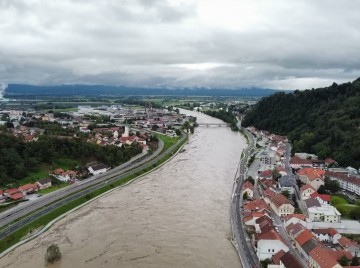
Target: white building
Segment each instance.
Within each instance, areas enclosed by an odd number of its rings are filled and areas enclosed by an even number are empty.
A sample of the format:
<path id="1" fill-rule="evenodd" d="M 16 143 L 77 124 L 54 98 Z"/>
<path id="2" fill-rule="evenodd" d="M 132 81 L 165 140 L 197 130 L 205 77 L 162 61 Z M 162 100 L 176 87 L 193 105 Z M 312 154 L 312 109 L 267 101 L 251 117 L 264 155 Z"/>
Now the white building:
<path id="1" fill-rule="evenodd" d="M 278 234 L 274 229 L 272 229 L 266 233 L 262 233 L 258 235 L 257 240 L 257 246 L 256 253 L 258 257 L 260 260 L 264 260 L 270 258 L 274 255 L 281 250 L 285 250 L 283 251 L 288 253 L 289 249 L 285 242 Z"/>
<path id="2" fill-rule="evenodd" d="M 103 173 L 109 170 L 111 168 L 106 165 L 101 163 L 99 164 L 98 164 L 88 167 L 89 172 L 94 175 L 98 175 Z"/>
<path id="3" fill-rule="evenodd" d="M 308 208 L 308 216 L 310 220 L 315 221 L 334 223 L 340 222 L 341 218 L 341 214 L 335 207 L 331 206 L 323 206 L 319 207 L 312 207 Z"/>

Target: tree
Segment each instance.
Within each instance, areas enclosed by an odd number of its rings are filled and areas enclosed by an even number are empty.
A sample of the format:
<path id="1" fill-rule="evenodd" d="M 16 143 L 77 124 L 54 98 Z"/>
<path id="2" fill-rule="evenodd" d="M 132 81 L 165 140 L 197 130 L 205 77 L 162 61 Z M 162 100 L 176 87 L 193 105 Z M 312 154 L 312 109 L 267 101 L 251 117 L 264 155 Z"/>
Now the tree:
<path id="1" fill-rule="evenodd" d="M 177 136 L 181 136 L 181 130 L 179 129 L 175 129 L 175 132 Z"/>
<path id="2" fill-rule="evenodd" d="M 56 261 L 61 259 L 61 253 L 59 248 L 58 245 L 54 244 L 51 244 L 47 249 L 46 255 L 45 256 L 45 260 L 50 263 L 52 263 Z"/>
<path id="3" fill-rule="evenodd" d="M 277 169 L 276 168 L 272 171 L 272 175 L 275 180 L 278 181 L 281 176 L 281 175 Z"/>
<path id="4" fill-rule="evenodd" d="M 288 190 L 284 190 L 286 191 L 282 191 L 282 193 L 285 197 L 289 198 L 290 194 Z"/>
<path id="5" fill-rule="evenodd" d="M 317 193 L 322 194 L 326 194 L 327 193 L 326 189 L 324 185 L 321 185 L 317 191 Z"/>
<path id="6" fill-rule="evenodd" d="M 302 214 L 302 212 L 300 208 L 295 208 L 294 213 L 297 214 Z"/>
<path id="7" fill-rule="evenodd" d="M 349 259 L 344 255 L 340 258 L 339 263 L 343 266 L 344 266 L 348 265 L 349 261 Z"/>
<path id="8" fill-rule="evenodd" d="M 356 254 L 352 259 L 351 262 L 351 266 L 356 266 L 360 265 L 359 259 Z"/>
<path id="9" fill-rule="evenodd" d="M 340 186 L 339 182 L 336 180 L 332 180 L 328 177 L 325 177 L 325 187 L 327 191 L 328 189 L 331 193 L 335 193 L 339 191 L 341 187 Z"/>
<path id="10" fill-rule="evenodd" d="M 158 131 L 157 130 L 159 127 L 156 125 L 152 125 L 151 129 L 154 131 Z"/>
<path id="11" fill-rule="evenodd" d="M 351 211 L 350 209 L 349 216 L 349 217 L 355 220 L 356 220 L 360 219 L 360 207 L 357 207 L 353 208 Z"/>
<path id="12" fill-rule="evenodd" d="M 249 177 L 245 180 L 245 182 L 248 181 L 253 185 L 255 185 L 255 181 L 251 176 L 247 176 Z"/>
<path id="13" fill-rule="evenodd" d="M 243 200 L 247 200 L 248 198 L 248 193 L 245 191 L 243 195 Z"/>

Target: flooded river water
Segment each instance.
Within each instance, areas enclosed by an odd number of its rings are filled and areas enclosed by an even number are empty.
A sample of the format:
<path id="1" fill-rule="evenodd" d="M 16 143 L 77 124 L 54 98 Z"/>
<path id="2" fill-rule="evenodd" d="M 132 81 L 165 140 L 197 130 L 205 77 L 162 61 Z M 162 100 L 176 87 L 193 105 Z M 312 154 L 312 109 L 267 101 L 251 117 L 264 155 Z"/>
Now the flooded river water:
<path id="1" fill-rule="evenodd" d="M 233 181 L 240 155 L 247 143 L 239 133 L 231 132 L 229 128 L 221 127 L 198 127 L 184 148 L 184 152 L 180 153 L 168 163 L 154 172 L 123 188 L 118 189 L 70 214 L 58 222 L 49 230 L 35 239 L 19 247 L 0 260 L 0 267 L 26 267 L 32 268 L 45 267 L 44 257 L 47 246 L 53 242 L 58 244 L 62 253 L 62 261 L 48 267 L 115 267 L 241 267 L 237 253 L 230 241 L 231 233 L 229 219 L 229 205 Z M 199 122 L 220 122 L 218 120 L 199 113 L 185 112 L 197 116 Z"/>

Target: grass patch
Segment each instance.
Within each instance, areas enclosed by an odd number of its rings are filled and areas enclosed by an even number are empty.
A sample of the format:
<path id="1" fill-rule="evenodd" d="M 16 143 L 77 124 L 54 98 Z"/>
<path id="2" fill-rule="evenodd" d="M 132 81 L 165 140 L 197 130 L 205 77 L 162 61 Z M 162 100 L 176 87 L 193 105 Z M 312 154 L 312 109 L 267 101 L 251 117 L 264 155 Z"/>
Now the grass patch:
<path id="1" fill-rule="evenodd" d="M 41 195 L 47 194 L 51 192 L 55 191 L 70 185 L 71 184 L 67 183 L 61 182 L 61 183 L 53 185 L 53 183 L 51 187 L 44 189 L 40 190 L 36 193 L 41 194 L 43 194 Z"/>
<path id="2" fill-rule="evenodd" d="M 331 198 L 331 202 L 333 206 L 334 204 L 335 208 L 337 206 L 349 204 L 346 199 L 340 196 L 333 195 Z"/>
<path id="3" fill-rule="evenodd" d="M 356 205 L 348 204 L 340 204 L 342 205 L 337 205 L 336 208 L 342 215 L 340 216 L 343 218 L 350 218 L 349 214 L 351 210 L 355 207 L 356 207 Z"/>
<path id="4" fill-rule="evenodd" d="M 155 135 L 157 135 L 159 139 L 163 140 L 164 144 L 164 147 L 161 153 L 163 153 L 165 151 L 178 141 L 181 137 L 170 137 L 166 135 L 156 133 L 158 134 Z"/>
<path id="5" fill-rule="evenodd" d="M 5 238 L 0 240 L 0 252 L 2 252 L 18 242 L 31 232 L 41 227 L 46 225 L 53 220 L 61 215 L 78 206 L 110 190 L 115 187 L 122 185 L 126 183 L 140 175 L 144 174 L 150 170 L 155 168 L 170 158 L 187 140 L 187 137 L 183 142 L 179 143 L 174 149 L 171 154 L 167 155 L 160 160 L 155 164 L 150 167 L 146 168 L 141 171 L 137 172 L 122 179 L 111 183 L 96 190 L 66 204 L 31 222 L 13 233 Z M 173 144 L 180 138 L 170 138 L 176 140 Z"/>

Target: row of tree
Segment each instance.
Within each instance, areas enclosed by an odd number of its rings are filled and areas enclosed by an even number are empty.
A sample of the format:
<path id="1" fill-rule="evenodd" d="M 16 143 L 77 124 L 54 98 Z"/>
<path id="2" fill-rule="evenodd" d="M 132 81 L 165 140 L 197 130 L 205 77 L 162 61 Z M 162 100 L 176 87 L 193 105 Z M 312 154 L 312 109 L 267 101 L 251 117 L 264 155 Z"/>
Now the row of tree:
<path id="1" fill-rule="evenodd" d="M 222 120 L 230 124 L 230 126 L 233 131 L 237 131 L 239 130 L 237 126 L 237 120 L 236 116 L 231 112 L 233 111 L 217 110 L 207 110 L 203 112 L 208 115 Z"/>
<path id="2" fill-rule="evenodd" d="M 360 78 L 353 82 L 339 85 L 335 84 L 329 87 L 302 91 L 296 91 L 288 94 L 280 93 L 264 98 L 254 106 L 252 110 L 246 114 L 245 118 L 242 123 L 245 127 L 253 125 L 259 129 L 263 129 L 281 135 L 287 135 L 292 142 L 294 152 L 302 152 L 315 153 L 321 158 L 332 157 L 340 164 L 346 166 L 360 167 Z"/>

